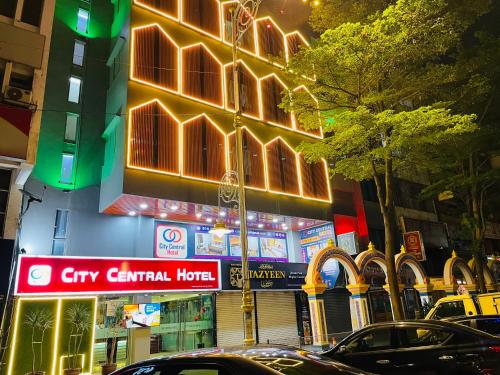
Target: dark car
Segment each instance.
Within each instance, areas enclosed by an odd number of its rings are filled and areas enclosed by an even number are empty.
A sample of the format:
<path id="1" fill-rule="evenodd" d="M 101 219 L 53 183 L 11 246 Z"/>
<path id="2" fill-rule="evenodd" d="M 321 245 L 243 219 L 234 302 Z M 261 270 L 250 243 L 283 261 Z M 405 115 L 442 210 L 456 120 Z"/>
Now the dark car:
<path id="1" fill-rule="evenodd" d="M 478 330 L 500 337 L 500 315 L 475 315 L 477 316 L 458 317 L 446 319 L 444 320 L 451 322 L 460 324 L 465 325 Z"/>
<path id="2" fill-rule="evenodd" d="M 297 375 L 310 375 L 314 374 L 321 375 L 333 374 L 338 375 L 364 375 L 368 373 L 318 355 L 298 349 L 286 347 L 255 346 L 250 348 L 237 348 L 210 350 L 182 354 L 166 357 L 159 357 L 134 364 L 113 372 L 112 375 L 248 375 L 278 375 L 282 374 Z"/>
<path id="3" fill-rule="evenodd" d="M 328 357 L 365 370 L 381 374 L 402 374 L 406 375 L 417 374 L 433 375 L 438 374 L 480 374 L 485 375 L 500 374 L 500 339 L 489 334 L 464 326 L 450 322 L 427 320 L 388 322 L 370 325 L 352 334 L 344 339 L 333 349 L 323 354 Z"/>

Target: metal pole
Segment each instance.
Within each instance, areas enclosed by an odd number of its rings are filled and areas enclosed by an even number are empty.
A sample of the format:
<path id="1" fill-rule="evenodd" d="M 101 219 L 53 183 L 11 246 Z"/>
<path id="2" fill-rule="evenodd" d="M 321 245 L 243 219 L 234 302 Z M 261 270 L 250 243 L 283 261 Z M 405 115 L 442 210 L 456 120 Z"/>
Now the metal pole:
<path id="1" fill-rule="evenodd" d="M 240 227 L 240 243 L 242 254 L 242 303 L 241 307 L 244 315 L 244 345 L 249 346 L 254 345 L 255 341 L 253 333 L 253 322 L 252 313 L 254 308 L 251 295 L 248 265 L 247 219 L 245 189 L 244 157 L 243 154 L 243 144 L 241 124 L 241 116 L 239 84 L 239 75 L 237 54 L 238 34 L 238 12 L 234 9 L 232 15 L 232 51 L 233 73 L 233 92 L 235 111 L 233 124 L 236 132 L 236 148 L 237 164 L 239 209 Z"/>

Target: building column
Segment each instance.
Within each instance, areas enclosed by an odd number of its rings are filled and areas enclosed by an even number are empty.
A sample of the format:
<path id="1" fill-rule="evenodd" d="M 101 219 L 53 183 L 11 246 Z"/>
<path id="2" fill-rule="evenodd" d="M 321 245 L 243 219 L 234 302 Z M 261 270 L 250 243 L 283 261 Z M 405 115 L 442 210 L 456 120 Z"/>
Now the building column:
<path id="1" fill-rule="evenodd" d="M 323 297 L 322 295 L 326 289 L 326 284 L 305 285 L 302 286 L 303 290 L 307 293 L 309 305 L 313 339 L 313 347 L 328 348 L 329 346 L 327 329 Z"/>
<path id="2" fill-rule="evenodd" d="M 351 318 L 352 326 L 353 330 L 358 330 L 371 323 L 370 322 L 368 307 L 367 292 L 370 286 L 366 284 L 357 284 L 355 285 L 348 285 L 347 288 L 351 294 L 350 301 L 350 306 Z"/>
<path id="3" fill-rule="evenodd" d="M 145 360 L 150 358 L 150 352 L 151 328 L 134 328 L 132 329 L 128 329 L 128 364 L 134 363 L 140 361 Z M 142 295 L 138 295 L 133 297 L 133 303 L 147 303 L 151 302 L 151 297 L 147 297 Z"/>

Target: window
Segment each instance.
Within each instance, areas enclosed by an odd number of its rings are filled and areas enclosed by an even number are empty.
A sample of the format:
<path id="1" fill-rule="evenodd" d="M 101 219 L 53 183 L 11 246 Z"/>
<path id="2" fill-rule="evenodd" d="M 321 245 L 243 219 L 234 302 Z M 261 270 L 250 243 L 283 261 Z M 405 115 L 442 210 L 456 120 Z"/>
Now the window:
<path id="1" fill-rule="evenodd" d="M 137 5 L 145 6 L 149 9 L 153 9 L 157 12 L 168 16 L 172 18 L 177 18 L 178 14 L 178 0 L 164 0 L 160 1 L 156 0 L 141 0 L 136 2 Z M 117 5 L 117 12 L 119 12 L 119 7 L 120 3 L 118 0 Z"/>
<path id="2" fill-rule="evenodd" d="M 396 328 L 396 332 L 399 338 L 400 346 L 404 348 L 417 347 L 423 346 L 438 345 L 444 343 L 448 338 L 452 336 L 453 332 L 448 330 L 438 329 L 423 327 L 410 327 L 406 328 Z"/>
<path id="3" fill-rule="evenodd" d="M 381 350 L 386 350 L 392 348 L 392 343 L 391 336 L 392 328 L 390 327 L 388 328 L 378 329 L 372 330 L 366 333 L 350 342 L 346 346 L 346 351 L 349 353 L 363 352 Z"/>
<path id="4" fill-rule="evenodd" d="M 301 153 L 299 157 L 301 171 L 303 194 L 306 197 L 324 200 L 329 200 L 330 196 L 328 180 L 329 178 L 328 172 L 326 164 L 323 160 L 315 163 L 308 163 Z"/>
<path id="5" fill-rule="evenodd" d="M 65 139 L 65 142 L 75 143 L 77 136 L 78 123 L 79 117 L 77 114 L 67 113 L 66 116 Z"/>
<path id="6" fill-rule="evenodd" d="M 464 306 L 463 301 L 454 301 L 450 302 L 445 302 L 438 305 L 431 318 L 434 319 L 441 319 L 449 317 L 460 316 L 465 316 L 465 310 Z"/>
<path id="7" fill-rule="evenodd" d="M 11 73 L 10 77 L 9 86 L 15 87 L 26 90 L 32 90 L 34 72 L 33 68 L 26 67 L 18 64 L 14 64 L 12 68 L 17 70 Z"/>
<path id="8" fill-rule="evenodd" d="M 85 47 L 85 42 L 84 42 L 80 40 L 75 40 L 74 44 L 73 59 L 73 64 L 80 66 L 82 66 L 84 61 Z"/>
<path id="9" fill-rule="evenodd" d="M 17 0 L 1 0 L 0 3 L 0 15 L 2 15 L 10 18 L 14 18 L 17 4 Z"/>
<path id="10" fill-rule="evenodd" d="M 81 87 L 81 79 L 73 76 L 71 76 L 69 80 L 69 84 L 68 101 L 74 103 L 79 103 Z"/>
<path id="11" fill-rule="evenodd" d="M 56 209 L 56 216 L 55 220 L 53 240 L 52 251 L 52 255 L 64 255 L 65 246 L 65 242 L 67 235 L 67 227 L 69 211 L 67 210 Z"/>
<path id="12" fill-rule="evenodd" d="M 73 179 L 74 156 L 73 154 L 72 154 L 63 154 L 62 156 L 61 175 L 60 182 L 66 184 L 71 184 Z"/>
<path id="13" fill-rule="evenodd" d="M 131 136 L 130 143 L 131 147 L 130 160 L 130 165 L 141 168 L 154 169 L 160 171 L 177 174 L 179 173 L 179 125 L 177 121 L 165 108 L 155 101 L 132 110 L 131 118 L 132 122 L 131 127 Z"/>
<path id="14" fill-rule="evenodd" d="M 89 17 L 89 11 L 81 8 L 79 8 L 77 17 L 77 21 L 76 30 L 81 33 L 87 33 L 88 31 Z"/>
<path id="15" fill-rule="evenodd" d="M 174 91 L 178 91 L 178 47 L 157 25 L 134 29 L 132 38 L 133 42 L 132 54 L 133 62 L 132 77 L 139 80 L 144 81 L 160 86 L 165 89 Z"/>
<path id="16" fill-rule="evenodd" d="M 269 18 L 265 18 L 257 21 L 256 24 L 257 25 L 258 43 L 259 48 L 257 52 L 260 56 L 270 58 L 285 58 L 285 46 L 284 35 L 277 25 Z"/>
<path id="17" fill-rule="evenodd" d="M 288 128 L 292 128 L 291 114 L 286 112 L 278 106 L 281 104 L 283 92 L 286 92 L 287 88 L 276 76 L 272 75 L 260 81 L 261 88 L 263 120 L 276 125 L 284 126 Z"/>
<path id="18" fill-rule="evenodd" d="M 21 18 L 21 21 L 37 27 L 39 28 L 43 9 L 44 0 L 25 0 L 23 6 Z"/>
<path id="19" fill-rule="evenodd" d="M 257 79 L 249 69 L 244 64 L 240 63 L 239 65 L 238 74 L 240 105 L 242 113 L 258 118 L 259 116 L 259 102 L 258 83 Z M 227 107 L 234 111 L 234 100 L 233 67 L 231 63 L 225 66 L 226 82 L 227 82 L 226 89 Z"/>
<path id="20" fill-rule="evenodd" d="M 188 96 L 202 100 L 219 106 L 223 106 L 222 75 L 222 69 L 221 65 L 210 52 L 207 48 L 200 44 L 182 50 L 182 57 L 183 93 Z"/>
<path id="21" fill-rule="evenodd" d="M 490 318 L 480 319 L 476 320 L 476 328 L 482 331 L 489 333 L 493 335 L 500 335 L 500 317 L 495 317 L 497 318 Z"/>
<path id="22" fill-rule="evenodd" d="M 214 181 L 219 181 L 226 171 L 226 166 L 225 135 L 216 125 L 205 116 L 199 116 L 187 122 L 183 125 L 183 148 L 184 152 L 183 159 L 183 174 L 186 176 Z"/>
<path id="23" fill-rule="evenodd" d="M 211 35 L 218 37 L 220 36 L 220 5 L 218 0 L 184 0 L 182 2 L 183 10 L 182 8 L 183 21 Z"/>
<path id="24" fill-rule="evenodd" d="M 266 145 L 268 181 L 269 183 L 269 189 L 276 192 L 283 192 L 289 194 L 300 195 L 296 155 L 293 149 L 280 138 L 278 138 Z"/>

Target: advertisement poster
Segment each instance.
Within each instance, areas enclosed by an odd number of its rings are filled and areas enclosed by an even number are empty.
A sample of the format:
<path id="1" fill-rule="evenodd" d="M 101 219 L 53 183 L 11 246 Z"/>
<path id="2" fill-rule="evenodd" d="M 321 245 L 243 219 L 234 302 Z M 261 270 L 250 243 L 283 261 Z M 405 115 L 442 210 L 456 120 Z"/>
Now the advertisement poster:
<path id="1" fill-rule="evenodd" d="M 160 303 L 146 303 L 144 304 L 136 304 L 124 305 L 124 317 L 126 328 L 153 327 L 160 326 Z"/>
<path id="2" fill-rule="evenodd" d="M 337 246 L 342 249 L 346 251 L 349 255 L 354 255 L 358 254 L 359 250 L 359 246 L 357 238 L 356 232 L 348 232 L 350 233 L 345 233 L 337 236 Z"/>
<path id="3" fill-rule="evenodd" d="M 274 238 L 266 237 L 260 237 L 261 256 L 265 258 L 287 258 L 287 249 L 286 238 L 279 238 L 279 235 Z M 277 235 L 282 233 L 276 232 L 276 236 Z"/>
<path id="4" fill-rule="evenodd" d="M 300 231 L 300 241 L 302 253 L 304 262 L 308 263 L 314 254 L 328 245 L 328 240 L 332 240 L 335 241 L 334 227 L 333 224 L 327 224 L 319 226 Z"/>
<path id="5" fill-rule="evenodd" d="M 237 257 L 241 257 L 242 253 L 241 252 L 241 248 L 239 232 L 238 235 L 229 235 L 230 256 Z M 249 233 L 247 241 L 248 247 L 248 256 L 256 258 L 259 257 L 259 237 L 253 236 Z"/>
<path id="6" fill-rule="evenodd" d="M 407 252 L 412 254 L 420 261 L 425 261 L 426 259 L 425 250 L 422 238 L 420 231 L 413 231 L 404 233 L 404 239 L 405 247 Z"/>
<path id="7" fill-rule="evenodd" d="M 226 236 L 220 237 L 214 235 L 209 233 L 210 227 L 204 226 L 197 226 L 195 233 L 195 255 L 225 256 L 227 256 Z"/>

